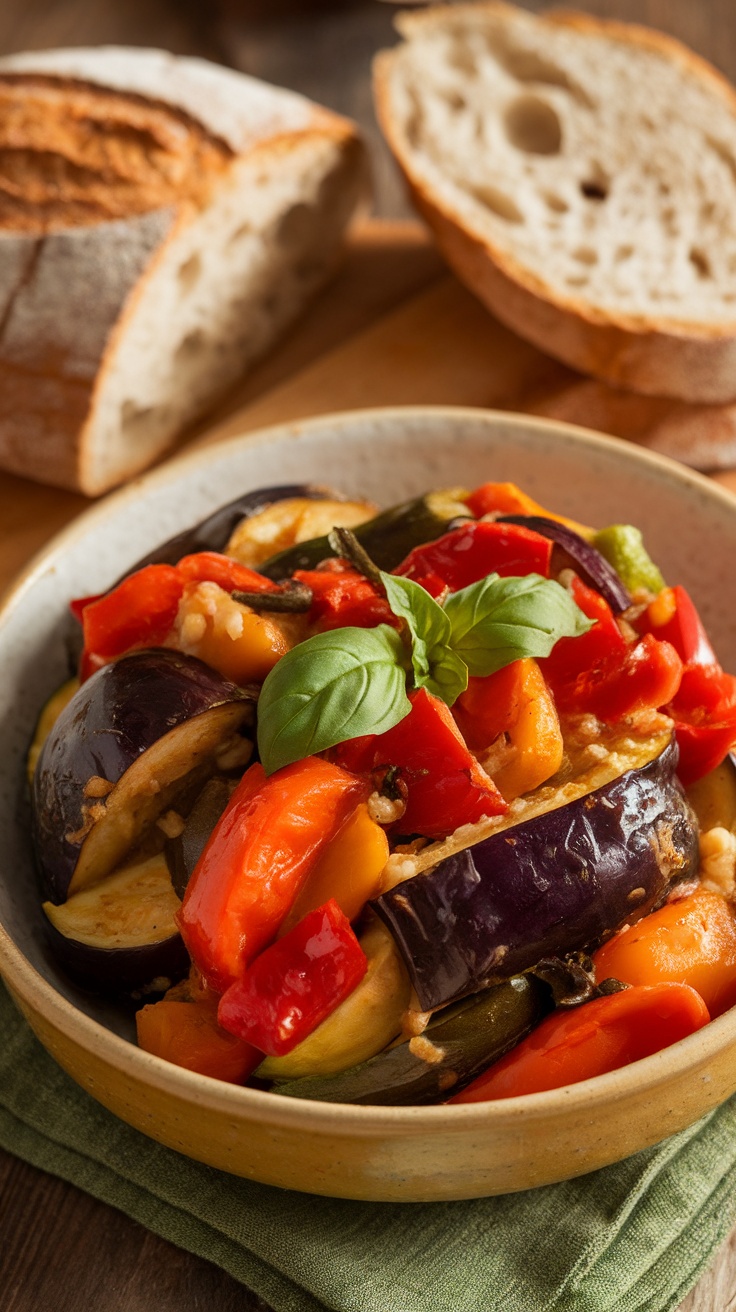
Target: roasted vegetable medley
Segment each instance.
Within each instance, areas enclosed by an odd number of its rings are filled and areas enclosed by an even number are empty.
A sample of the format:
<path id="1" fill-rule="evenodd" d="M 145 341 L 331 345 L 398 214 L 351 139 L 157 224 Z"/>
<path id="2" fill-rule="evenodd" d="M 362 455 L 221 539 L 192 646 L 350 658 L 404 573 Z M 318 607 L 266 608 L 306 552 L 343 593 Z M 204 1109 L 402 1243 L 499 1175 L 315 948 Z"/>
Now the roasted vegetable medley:
<path id="1" fill-rule="evenodd" d="M 616 1069 L 684 1038 L 736 1003 L 736 700 L 736 678 L 722 670 L 688 592 L 664 581 L 635 526 L 614 524 L 597 531 L 543 508 L 512 483 L 435 491 L 384 512 L 316 486 L 269 488 L 240 498 L 152 553 L 105 594 L 72 602 L 80 639 L 78 673 L 43 708 L 29 756 L 35 846 L 48 938 L 63 967 L 79 983 L 135 1004 L 139 1044 L 150 1052 L 199 1073 L 293 1097 L 372 1104 L 485 1101 L 554 1088 Z"/>

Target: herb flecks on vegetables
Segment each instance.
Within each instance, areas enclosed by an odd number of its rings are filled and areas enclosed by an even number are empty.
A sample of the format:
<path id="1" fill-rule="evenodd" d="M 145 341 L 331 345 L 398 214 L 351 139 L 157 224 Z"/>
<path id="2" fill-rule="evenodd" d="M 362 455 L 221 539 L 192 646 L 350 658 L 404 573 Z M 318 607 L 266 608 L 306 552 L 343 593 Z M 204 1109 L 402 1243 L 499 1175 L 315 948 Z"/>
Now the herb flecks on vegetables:
<path id="1" fill-rule="evenodd" d="M 372 629 L 342 628 L 307 639 L 281 658 L 265 680 L 259 701 L 258 747 L 267 774 L 293 762 L 368 733 L 380 734 L 397 725 L 409 712 L 407 673 L 412 688 L 424 687 L 450 706 L 466 688 L 469 675 L 489 675 L 520 658 L 547 656 L 559 638 L 581 636 L 592 625 L 563 586 L 537 575 L 501 578 L 494 574 L 449 596 L 443 608 L 416 582 L 380 571 L 380 578 L 392 611 L 403 623 L 403 637 L 385 624 Z"/>

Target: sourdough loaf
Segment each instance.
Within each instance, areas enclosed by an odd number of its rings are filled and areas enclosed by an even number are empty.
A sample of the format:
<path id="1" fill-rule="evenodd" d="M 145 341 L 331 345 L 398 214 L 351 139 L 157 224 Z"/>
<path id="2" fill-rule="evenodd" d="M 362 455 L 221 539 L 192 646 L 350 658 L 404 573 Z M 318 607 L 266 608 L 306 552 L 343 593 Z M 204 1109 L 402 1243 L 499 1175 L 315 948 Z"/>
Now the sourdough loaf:
<path id="1" fill-rule="evenodd" d="M 736 92 L 710 66 L 669 37 L 641 28 L 561 11 L 538 17 L 503 3 L 437 7 L 399 17 L 404 43 L 378 57 L 375 76 L 378 117 L 416 200 L 454 271 L 504 322 L 545 351 L 584 372 L 636 392 L 716 405 L 736 399 Z"/>
<path id="2" fill-rule="evenodd" d="M 108 48 L 18 54 L 0 60 L 0 467 L 95 496 L 143 469 L 271 344 L 329 273 L 363 183 L 363 153 L 352 124 L 300 97 L 198 59 L 177 58 L 163 51 Z"/>

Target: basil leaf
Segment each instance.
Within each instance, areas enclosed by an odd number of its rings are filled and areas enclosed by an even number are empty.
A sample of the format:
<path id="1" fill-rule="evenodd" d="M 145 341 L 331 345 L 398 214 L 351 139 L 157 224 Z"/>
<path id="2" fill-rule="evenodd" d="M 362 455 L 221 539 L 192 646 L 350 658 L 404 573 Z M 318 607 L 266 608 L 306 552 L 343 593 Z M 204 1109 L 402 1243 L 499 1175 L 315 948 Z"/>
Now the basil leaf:
<path id="1" fill-rule="evenodd" d="M 425 686 L 429 692 L 443 700 L 448 706 L 452 706 L 461 693 L 465 691 L 468 685 L 469 669 L 464 659 L 454 651 L 451 646 L 433 648 L 429 654 L 430 673 L 421 686 Z"/>
<path id="2" fill-rule="evenodd" d="M 399 635 L 386 624 L 372 629 L 344 628 L 317 635 L 297 645 L 279 660 L 264 681 L 258 703 L 258 749 L 267 775 L 291 763 L 363 734 L 386 732 L 407 715 L 411 708 L 406 692 L 406 651 Z"/>
<path id="3" fill-rule="evenodd" d="M 520 577 L 501 577 L 492 575 L 449 596 L 444 608 L 451 625 L 451 644 L 455 652 L 466 664 L 471 675 L 488 676 L 521 657 L 546 657 L 560 638 L 579 636 L 588 631 L 592 624 L 575 603 L 570 593 L 558 583 L 536 574 Z"/>
<path id="4" fill-rule="evenodd" d="M 407 624 L 411 637 L 411 658 L 415 687 L 423 687 L 451 706 L 467 686 L 468 672 L 464 663 L 452 649 L 450 620 L 441 606 L 425 589 L 412 580 L 382 572 L 381 577 L 389 604 L 393 612 Z"/>

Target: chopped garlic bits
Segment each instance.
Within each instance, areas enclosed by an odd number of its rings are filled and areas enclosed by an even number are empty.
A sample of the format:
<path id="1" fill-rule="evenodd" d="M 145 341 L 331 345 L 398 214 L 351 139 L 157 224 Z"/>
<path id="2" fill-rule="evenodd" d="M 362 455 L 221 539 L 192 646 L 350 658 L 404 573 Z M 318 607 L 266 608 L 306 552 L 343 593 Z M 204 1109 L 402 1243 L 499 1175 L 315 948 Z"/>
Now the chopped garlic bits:
<path id="1" fill-rule="evenodd" d="M 736 898 L 736 836 L 729 830 L 718 825 L 702 833 L 699 842 L 701 865 L 701 878 L 703 887 L 731 899 Z"/>
<path id="2" fill-rule="evenodd" d="M 234 599 L 215 582 L 206 581 L 188 585 L 181 599 L 175 623 L 166 645 L 203 660 L 224 676 L 239 684 L 262 681 L 279 658 L 289 650 L 292 644 L 276 616 L 259 614 Z"/>

